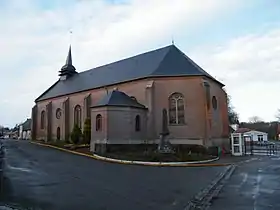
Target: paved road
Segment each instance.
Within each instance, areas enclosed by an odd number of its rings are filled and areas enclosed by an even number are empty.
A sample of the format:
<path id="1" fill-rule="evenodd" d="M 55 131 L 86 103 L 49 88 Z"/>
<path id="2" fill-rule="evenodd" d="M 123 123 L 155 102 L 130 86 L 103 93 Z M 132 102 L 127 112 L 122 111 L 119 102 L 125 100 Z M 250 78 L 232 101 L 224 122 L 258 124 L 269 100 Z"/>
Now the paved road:
<path id="1" fill-rule="evenodd" d="M 115 164 L 97 161 L 89 158 L 74 155 L 53 149 L 31 144 L 23 141 L 8 140 L 4 142 L 6 149 L 6 160 L 7 166 L 5 184 L 5 194 L 1 196 L 2 203 L 9 204 L 18 204 L 23 207 L 32 207 L 38 209 L 45 209 L 49 210 L 56 209 L 62 210 L 91 209 L 97 210 L 120 209 L 125 209 L 144 210 L 148 209 L 173 210 L 182 210 L 189 200 L 199 191 L 208 185 L 225 167 L 214 167 L 210 168 L 202 167 L 184 168 L 170 167 L 166 168 L 125 165 Z"/>
<path id="2" fill-rule="evenodd" d="M 210 210 L 225 210 L 223 209 L 232 210 L 280 210 L 280 204 L 279 200 L 280 196 L 280 157 L 274 157 L 254 156 L 255 161 L 246 162 L 243 164 L 239 165 L 233 175 L 228 182 L 224 187 L 221 192 L 218 196 L 213 202 Z"/>

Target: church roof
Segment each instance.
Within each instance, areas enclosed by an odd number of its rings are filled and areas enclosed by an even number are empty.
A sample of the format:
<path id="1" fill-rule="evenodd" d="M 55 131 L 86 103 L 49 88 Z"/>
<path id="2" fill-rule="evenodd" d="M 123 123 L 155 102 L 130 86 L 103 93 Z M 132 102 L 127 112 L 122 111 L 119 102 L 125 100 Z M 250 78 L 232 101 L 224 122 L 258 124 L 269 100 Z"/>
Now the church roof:
<path id="1" fill-rule="evenodd" d="M 158 77 L 187 76 L 205 76 L 217 82 L 222 86 L 225 86 L 210 75 L 195 63 L 175 46 L 173 45 L 168 46 L 151 51 L 125 59 L 105 65 L 76 74 L 65 80 L 59 80 L 55 83 L 34 101 L 35 102 L 55 97 L 102 87 L 135 80 L 140 79 Z"/>
<path id="2" fill-rule="evenodd" d="M 98 101 L 96 105 L 92 106 L 92 108 L 100 107 L 105 106 L 114 106 L 131 107 L 145 109 L 147 108 L 143 105 L 139 103 L 138 103 L 136 99 L 132 99 L 131 97 L 127 95 L 123 92 L 117 90 L 113 90 L 102 98 L 100 101 Z"/>

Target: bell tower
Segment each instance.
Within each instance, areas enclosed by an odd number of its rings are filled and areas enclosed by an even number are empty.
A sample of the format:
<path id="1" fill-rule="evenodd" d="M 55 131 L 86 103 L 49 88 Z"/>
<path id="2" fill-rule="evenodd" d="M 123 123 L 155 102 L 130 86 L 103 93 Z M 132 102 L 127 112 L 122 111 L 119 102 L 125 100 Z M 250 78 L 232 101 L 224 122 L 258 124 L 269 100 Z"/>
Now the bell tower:
<path id="1" fill-rule="evenodd" d="M 60 80 L 65 80 L 70 77 L 77 73 L 75 68 L 72 64 L 72 58 L 71 49 L 71 45 L 70 45 L 68 54 L 65 65 L 63 66 L 59 72 Z"/>

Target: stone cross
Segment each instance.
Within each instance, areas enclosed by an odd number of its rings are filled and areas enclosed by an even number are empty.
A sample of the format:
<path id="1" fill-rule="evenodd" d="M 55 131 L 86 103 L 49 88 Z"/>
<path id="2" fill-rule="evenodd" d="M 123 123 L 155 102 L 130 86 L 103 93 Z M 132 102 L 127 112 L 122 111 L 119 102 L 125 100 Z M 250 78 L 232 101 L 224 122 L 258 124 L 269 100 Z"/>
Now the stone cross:
<path id="1" fill-rule="evenodd" d="M 167 139 L 168 134 L 169 136 L 168 123 L 167 111 L 168 110 L 164 109 L 162 111 L 162 130 L 160 134 L 160 141 L 158 147 L 158 151 L 161 153 L 171 153 L 173 152 L 171 144 Z"/>

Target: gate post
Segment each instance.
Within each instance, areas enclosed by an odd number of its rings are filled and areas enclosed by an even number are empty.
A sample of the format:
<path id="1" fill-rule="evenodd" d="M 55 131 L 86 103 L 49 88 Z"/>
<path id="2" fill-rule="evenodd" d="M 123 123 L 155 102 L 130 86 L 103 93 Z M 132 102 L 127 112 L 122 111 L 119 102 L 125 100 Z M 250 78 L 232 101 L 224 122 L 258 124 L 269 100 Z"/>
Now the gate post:
<path id="1" fill-rule="evenodd" d="M 243 135 L 240 133 L 232 133 L 231 136 L 231 141 L 232 155 L 236 156 L 240 156 L 244 155 L 244 142 Z"/>
<path id="2" fill-rule="evenodd" d="M 253 155 L 253 151 L 254 143 L 252 137 L 250 135 L 250 143 L 251 151 L 251 155 Z"/>

